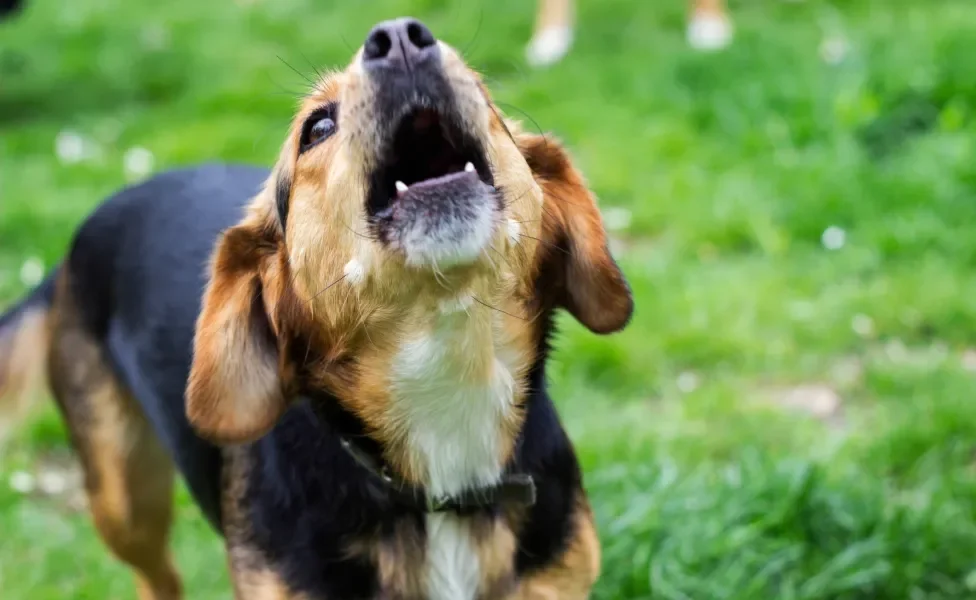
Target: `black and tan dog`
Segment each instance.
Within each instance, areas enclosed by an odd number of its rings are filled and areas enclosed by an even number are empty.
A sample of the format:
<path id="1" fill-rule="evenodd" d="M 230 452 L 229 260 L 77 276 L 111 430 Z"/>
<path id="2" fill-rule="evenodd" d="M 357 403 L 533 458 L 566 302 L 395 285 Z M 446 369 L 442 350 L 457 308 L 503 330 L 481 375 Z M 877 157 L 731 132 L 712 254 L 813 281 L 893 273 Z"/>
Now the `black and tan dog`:
<path id="1" fill-rule="evenodd" d="M 599 547 L 575 455 L 546 391 L 545 370 L 555 309 L 565 308 L 593 332 L 608 333 L 623 328 L 633 311 L 629 287 L 610 254 L 594 199 L 561 147 L 502 118 L 476 74 L 417 20 L 401 19 L 376 25 L 346 71 L 329 75 L 304 99 L 274 170 L 213 165 L 163 174 L 110 198 L 82 225 L 64 262 L 38 289 L 0 320 L 0 393 L 19 395 L 42 363 L 83 463 L 94 523 L 110 549 L 135 570 L 140 598 L 176 598 L 182 587 L 167 552 L 174 463 L 204 512 L 223 537 L 238 598 L 401 599 L 586 598 L 599 572 Z"/>

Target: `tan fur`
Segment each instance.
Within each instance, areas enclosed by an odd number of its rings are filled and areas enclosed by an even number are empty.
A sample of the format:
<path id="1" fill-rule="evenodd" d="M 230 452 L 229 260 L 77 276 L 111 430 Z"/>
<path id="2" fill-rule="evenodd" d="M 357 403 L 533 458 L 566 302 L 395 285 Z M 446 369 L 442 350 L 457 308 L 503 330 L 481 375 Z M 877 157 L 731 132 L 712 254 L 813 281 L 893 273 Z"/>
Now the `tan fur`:
<path id="1" fill-rule="evenodd" d="M 101 347 L 83 329 L 67 291 L 66 279 L 62 278 L 52 324 L 52 346 L 49 358 L 52 389 L 68 425 L 74 447 L 78 452 L 84 469 L 86 490 L 97 532 L 117 557 L 134 568 L 139 600 L 174 600 L 181 597 L 181 584 L 167 550 L 172 513 L 173 465 L 136 403 L 103 361 Z"/>
<path id="2" fill-rule="evenodd" d="M 387 590 L 392 597 L 411 598 L 423 596 L 425 583 L 423 566 L 424 552 L 423 543 L 418 531 L 410 524 L 400 524 L 397 531 L 389 541 L 371 543 L 370 548 L 363 548 L 362 554 L 372 557 L 377 567 L 381 589 Z"/>
<path id="3" fill-rule="evenodd" d="M 48 344 L 48 309 L 29 309 L 16 324 L 17 328 L 7 332 L 0 332 L 0 445 L 7 439 L 16 425 L 25 415 L 33 404 L 33 400 L 39 395 L 44 373 L 43 368 L 47 354 Z"/>
<path id="4" fill-rule="evenodd" d="M 522 135 L 519 139 L 522 151 L 544 189 L 546 199 L 542 224 L 543 252 L 554 266 L 548 283 L 553 289 L 555 302 L 568 310 L 584 325 L 596 333 L 610 333 L 625 327 L 633 310 L 633 302 L 627 283 L 608 250 L 606 234 L 595 199 L 578 170 L 573 166 L 567 153 L 550 137 Z"/>
<path id="5" fill-rule="evenodd" d="M 259 600 L 305 600 L 309 599 L 305 594 L 297 594 L 290 590 L 277 574 L 271 569 L 252 570 L 243 570 L 235 571 L 233 577 L 233 583 L 235 598 L 243 598 Z"/>
<path id="6" fill-rule="evenodd" d="M 517 584 L 514 577 L 514 560 L 517 550 L 517 542 L 516 535 L 511 526 L 507 521 L 500 519 L 495 519 L 476 530 L 476 540 L 482 579 L 480 592 L 484 598 L 502 598 L 508 596 Z"/>
<path id="7" fill-rule="evenodd" d="M 508 600 L 585 600 L 589 598 L 590 590 L 599 577 L 600 569 L 600 546 L 590 509 L 585 500 L 581 500 L 575 512 L 576 532 L 567 549 L 559 561 L 545 570 L 522 581 L 518 590 Z"/>
<path id="8" fill-rule="evenodd" d="M 269 326 L 264 311 L 261 282 L 256 274 L 259 268 L 267 269 L 275 248 L 263 239 L 264 233 L 261 229 L 269 216 L 257 204 L 243 223 L 226 233 L 217 250 L 196 331 L 193 368 L 187 393 L 187 414 L 191 423 L 202 434 L 217 441 L 236 442 L 255 439 L 267 431 L 283 412 L 286 406 L 277 375 L 278 361 L 273 343 L 261 328 Z"/>

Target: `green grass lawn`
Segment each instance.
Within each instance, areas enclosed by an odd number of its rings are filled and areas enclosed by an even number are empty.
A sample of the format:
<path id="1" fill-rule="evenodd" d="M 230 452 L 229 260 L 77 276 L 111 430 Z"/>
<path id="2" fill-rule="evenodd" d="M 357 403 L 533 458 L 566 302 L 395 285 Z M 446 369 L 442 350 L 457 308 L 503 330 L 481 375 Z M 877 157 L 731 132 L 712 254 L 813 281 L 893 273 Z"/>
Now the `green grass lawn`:
<path id="1" fill-rule="evenodd" d="M 564 138 L 599 196 L 638 302 L 635 320 L 621 335 L 599 339 L 566 319 L 554 368 L 554 389 L 584 465 L 604 544 L 604 572 L 597 599 L 976 599 L 976 102 L 976 2 L 969 0 L 732 1 L 738 36 L 730 51 L 697 55 L 684 45 L 684 0 L 581 0 L 578 43 L 565 62 L 539 73 L 526 68 L 521 55 L 532 25 L 533 1 L 385 0 L 337 3 L 302 0 L 173 0 L 158 2 L 31 0 L 21 19 L 0 24 L 0 305 L 23 293 L 22 266 L 29 259 L 53 265 L 88 210 L 146 166 L 148 150 L 155 170 L 211 159 L 272 163 L 307 73 L 346 63 L 372 22 L 401 14 L 419 15 L 484 73 L 505 111 Z M 7 484 L 12 474 L 65 464 L 64 430 L 49 405 L 25 426 L 0 461 L 0 598 L 134 598 L 130 577 L 103 549 L 85 515 L 61 495 L 21 495 Z M 221 546 L 181 489 L 175 552 L 191 598 L 229 598 Z"/>

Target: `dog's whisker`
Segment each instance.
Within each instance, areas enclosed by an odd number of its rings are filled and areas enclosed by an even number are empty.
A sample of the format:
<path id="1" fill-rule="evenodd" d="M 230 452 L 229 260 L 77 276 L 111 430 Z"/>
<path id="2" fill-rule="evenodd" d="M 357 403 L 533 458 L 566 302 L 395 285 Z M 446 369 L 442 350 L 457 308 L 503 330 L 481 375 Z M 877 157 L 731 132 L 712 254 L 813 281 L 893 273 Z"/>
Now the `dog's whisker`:
<path id="1" fill-rule="evenodd" d="M 313 80 L 286 61 L 280 56 L 277 56 L 278 60 L 304 80 L 311 86 L 314 88 L 317 84 L 317 82 Z"/>
<path id="2" fill-rule="evenodd" d="M 343 221 L 342 225 L 352 233 L 356 236 L 367 240 L 374 241 L 378 241 L 378 238 L 374 235 L 370 234 L 366 234 L 359 232 L 354 229 L 349 225 Z"/>
<path id="3" fill-rule="evenodd" d="M 312 63 L 304 53 L 301 53 L 301 55 L 306 62 L 316 75 L 318 79 L 315 85 L 317 86 L 318 84 L 324 77 L 323 73 Z"/>
<path id="4" fill-rule="evenodd" d="M 477 296 L 472 296 L 472 299 L 485 307 L 510 317 L 515 318 L 522 321 L 528 320 L 518 315 L 513 314 L 491 305 L 481 300 Z"/>
<path id="5" fill-rule="evenodd" d="M 348 276 L 347 274 L 344 274 L 321 290 L 308 299 L 308 304 L 310 304 L 321 295 L 333 287 Z"/>
<path id="6" fill-rule="evenodd" d="M 473 37 L 463 48 L 460 52 L 461 56 L 467 56 L 468 52 L 475 46 L 484 20 L 484 8 L 483 6 L 479 12 L 479 17 Z"/>
<path id="7" fill-rule="evenodd" d="M 534 240 L 550 248 L 558 251 L 563 253 L 567 255 L 571 255 L 571 252 L 557 245 L 547 241 L 531 236 L 527 234 L 519 233 L 518 235 L 525 238 Z"/>

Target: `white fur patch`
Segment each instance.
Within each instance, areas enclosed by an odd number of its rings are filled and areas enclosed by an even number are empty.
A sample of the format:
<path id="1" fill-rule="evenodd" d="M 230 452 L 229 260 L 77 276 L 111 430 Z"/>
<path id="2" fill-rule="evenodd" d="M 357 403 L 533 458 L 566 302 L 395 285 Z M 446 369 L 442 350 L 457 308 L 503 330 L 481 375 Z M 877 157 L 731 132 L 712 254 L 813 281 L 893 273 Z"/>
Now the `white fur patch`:
<path id="1" fill-rule="evenodd" d="M 565 26 L 554 26 L 542 30 L 533 37 L 526 49 L 526 58 L 530 65 L 538 67 L 548 66 L 557 62 L 563 58 L 571 47 L 573 39 L 573 33 L 572 28 Z"/>
<path id="2" fill-rule="evenodd" d="M 433 495 L 455 494 L 466 488 L 494 484 L 502 471 L 499 461 L 500 424 L 512 406 L 515 386 L 512 373 L 495 358 L 489 381 L 481 381 L 473 377 L 472 356 L 479 350 L 468 346 L 463 326 L 456 325 L 469 320 L 465 312 L 439 316 L 440 325 L 432 334 L 404 343 L 393 364 L 393 396 L 397 422 L 405 425 L 409 445 L 428 474 L 428 489 Z"/>
<path id="3" fill-rule="evenodd" d="M 731 43 L 733 33 L 731 24 L 728 19 L 721 15 L 706 13 L 699 13 L 694 16 L 688 26 L 687 35 L 688 42 L 692 48 L 705 51 L 723 49 Z"/>
<path id="4" fill-rule="evenodd" d="M 518 242 L 520 234 L 520 224 L 513 219 L 509 219 L 507 225 L 507 229 L 508 235 L 510 240 L 513 244 Z"/>
<path id="5" fill-rule="evenodd" d="M 356 285 L 362 282 L 365 277 L 365 268 L 362 262 L 354 258 L 347 262 L 344 268 L 344 275 L 345 279 L 349 284 Z"/>
<path id="6" fill-rule="evenodd" d="M 455 218 L 432 227 L 423 220 L 418 220 L 402 232 L 399 243 L 405 254 L 407 263 L 416 266 L 435 266 L 439 268 L 446 268 L 457 265 L 473 263 L 490 244 L 493 231 L 494 210 L 490 202 L 486 201 L 476 204 L 472 214 L 463 219 Z"/>
<path id="7" fill-rule="evenodd" d="M 494 484 L 500 479 L 503 466 L 500 459 L 503 420 L 513 408 L 515 384 L 511 371 L 496 357 L 484 356 L 485 344 L 492 344 L 490 328 L 479 335 L 470 317 L 464 311 L 438 315 L 432 332 L 404 343 L 395 358 L 392 371 L 394 419 L 403 426 L 414 465 L 427 473 L 426 489 L 434 497 L 457 494 L 465 489 Z M 428 516 L 428 548 L 429 598 L 440 600 L 472 600 L 478 595 L 479 565 L 466 522 L 452 513 Z M 483 361 L 491 361 L 490 372 L 485 378 Z"/>
<path id="8" fill-rule="evenodd" d="M 477 596 L 480 579 L 480 566 L 472 542 L 468 524 L 453 514 L 440 513 L 427 516 L 426 525 L 428 540 L 427 556 L 428 560 L 428 599 L 433 600 L 474 600 Z"/>

